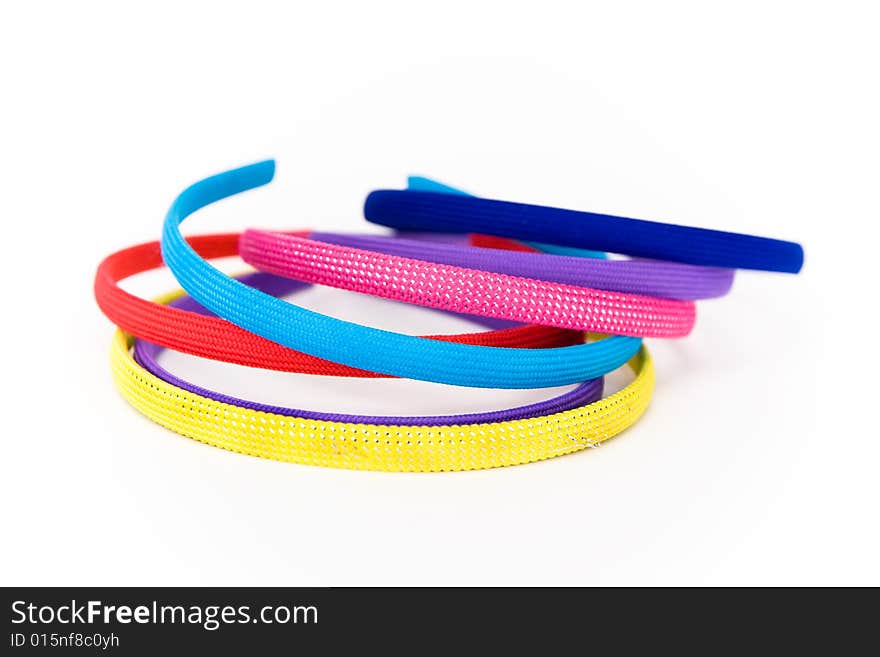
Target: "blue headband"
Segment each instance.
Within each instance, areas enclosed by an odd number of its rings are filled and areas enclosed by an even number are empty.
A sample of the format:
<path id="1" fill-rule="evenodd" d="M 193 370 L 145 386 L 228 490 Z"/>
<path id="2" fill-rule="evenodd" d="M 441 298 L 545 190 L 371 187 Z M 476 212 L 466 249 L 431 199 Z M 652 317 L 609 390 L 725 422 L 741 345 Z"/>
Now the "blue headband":
<path id="1" fill-rule="evenodd" d="M 363 211 L 368 221 L 400 230 L 447 232 L 452 233 L 482 233 L 505 237 L 698 265 L 797 273 L 803 264 L 803 250 L 799 244 L 769 238 L 570 210 L 487 199 L 451 193 L 451 188 L 422 191 L 430 186 L 416 183 L 411 190 L 378 190 L 368 194 Z"/>
<path id="2" fill-rule="evenodd" d="M 607 259 L 607 255 L 602 252 L 530 241 L 523 242 L 541 251 L 550 254 L 580 257 L 589 257 L 601 259 Z M 428 178 L 420 176 L 409 176 L 407 180 L 407 190 L 447 193 L 468 196 L 472 196 L 461 190 Z"/>
<path id="3" fill-rule="evenodd" d="M 179 225 L 193 212 L 216 201 L 268 183 L 274 177 L 274 161 L 268 160 L 206 178 L 183 191 L 173 203 L 166 216 L 161 242 L 163 258 L 181 285 L 194 299 L 220 317 L 269 340 L 308 354 L 362 369 L 402 377 L 472 387 L 505 388 L 540 388 L 578 383 L 601 376 L 625 364 L 639 350 L 641 339 L 616 336 L 593 343 L 560 348 L 532 349 L 487 347 L 444 342 L 389 332 L 336 319 L 291 304 L 235 280 L 216 269 L 194 251 L 180 233 Z"/>

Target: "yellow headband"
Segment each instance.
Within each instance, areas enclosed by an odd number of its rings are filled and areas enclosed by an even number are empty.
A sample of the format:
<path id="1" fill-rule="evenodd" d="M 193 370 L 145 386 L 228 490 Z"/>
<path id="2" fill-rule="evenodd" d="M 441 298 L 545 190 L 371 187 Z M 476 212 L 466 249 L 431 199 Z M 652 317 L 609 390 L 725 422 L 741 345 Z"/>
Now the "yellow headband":
<path id="1" fill-rule="evenodd" d="M 473 470 L 534 462 L 596 446 L 631 426 L 648 407 L 655 379 L 652 360 L 644 345 L 628 363 L 637 376 L 621 391 L 583 407 L 530 419 L 483 424 L 436 426 L 351 424 L 289 417 L 235 406 L 198 395 L 169 384 L 141 367 L 130 354 L 134 338 L 119 329 L 113 337 L 110 357 L 115 384 L 126 400 L 146 417 L 182 435 L 218 447 L 245 454 L 294 463 L 352 469 L 419 472 Z M 166 294 L 156 301 L 166 303 L 181 293 Z"/>

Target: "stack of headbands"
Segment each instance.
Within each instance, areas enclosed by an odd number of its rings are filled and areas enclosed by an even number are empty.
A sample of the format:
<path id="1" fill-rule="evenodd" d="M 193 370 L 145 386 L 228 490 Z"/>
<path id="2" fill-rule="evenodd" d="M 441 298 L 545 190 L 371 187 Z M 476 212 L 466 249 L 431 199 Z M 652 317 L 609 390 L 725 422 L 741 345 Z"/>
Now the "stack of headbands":
<path id="1" fill-rule="evenodd" d="M 365 199 L 366 220 L 397 230 L 397 236 L 368 236 L 306 231 L 282 233 L 261 230 L 183 238 L 179 226 L 190 214 L 209 204 L 272 181 L 275 162 L 266 161 L 210 177 L 189 187 L 176 198 L 166 217 L 161 240 L 116 252 L 99 264 L 94 293 L 104 314 L 119 327 L 110 349 L 114 381 L 125 398 L 148 418 L 189 438 L 241 453 L 310 465 L 394 471 L 455 471 L 527 463 L 573 452 L 602 443 L 632 425 L 648 406 L 654 383 L 654 368 L 641 338 L 676 338 L 688 335 L 695 323 L 695 300 L 723 296 L 730 288 L 735 268 L 797 273 L 804 257 L 799 244 L 766 238 L 473 197 L 422 178 L 411 178 L 407 190 L 376 190 Z M 579 384 L 573 390 L 550 400 L 501 411 L 449 416 L 357 416 L 271 406 L 235 398 L 188 383 L 162 368 L 157 358 L 162 348 L 258 368 L 317 375 L 409 378 L 467 387 L 534 388 Z M 469 334 L 416 337 L 367 327 L 320 314 L 281 299 L 309 284 L 319 284 L 467 315 L 488 330 Z M 165 264 L 185 289 L 149 302 L 120 289 L 121 279 Z M 211 266 L 209 260 L 238 254 L 258 271 L 236 279 Z M 635 378 L 619 392 L 603 397 L 603 376 L 627 364 Z M 607 259 L 604 252 L 627 255 L 631 259 Z"/>

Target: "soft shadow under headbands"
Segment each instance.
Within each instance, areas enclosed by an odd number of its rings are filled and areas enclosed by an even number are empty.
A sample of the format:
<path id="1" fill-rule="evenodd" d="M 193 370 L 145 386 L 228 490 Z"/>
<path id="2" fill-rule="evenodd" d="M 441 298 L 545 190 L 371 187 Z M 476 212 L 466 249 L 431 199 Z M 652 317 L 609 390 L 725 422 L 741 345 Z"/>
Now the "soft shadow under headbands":
<path id="1" fill-rule="evenodd" d="M 274 161 L 269 160 L 216 175 L 196 183 L 182 192 L 174 202 L 166 215 L 161 242 L 163 258 L 182 286 L 194 299 L 217 315 L 247 330 L 279 344 L 315 356 L 354 367 L 391 375 L 463 386 L 497 388 L 536 388 L 572 384 L 599 377 L 623 365 L 637 353 L 642 340 L 633 337 L 613 336 L 594 343 L 540 350 L 493 348 L 434 341 L 363 326 L 329 317 L 273 297 L 233 279 L 212 266 L 196 253 L 180 233 L 179 225 L 193 212 L 214 202 L 270 182 L 274 174 Z"/>
<path id="2" fill-rule="evenodd" d="M 371 192 L 365 201 L 364 212 L 368 221 L 400 230 L 457 233 L 479 233 L 603 251 L 697 265 L 797 273 L 803 264 L 803 249 L 796 243 L 748 235 L 678 225 L 467 196 L 442 192 L 407 190 L 379 190 Z"/>

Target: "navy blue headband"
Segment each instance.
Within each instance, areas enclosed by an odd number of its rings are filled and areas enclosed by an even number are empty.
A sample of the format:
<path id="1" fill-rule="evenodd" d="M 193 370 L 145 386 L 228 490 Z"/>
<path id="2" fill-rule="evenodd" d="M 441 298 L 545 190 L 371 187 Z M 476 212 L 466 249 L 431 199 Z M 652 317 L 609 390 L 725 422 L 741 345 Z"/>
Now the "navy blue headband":
<path id="1" fill-rule="evenodd" d="M 797 273 L 803 264 L 803 249 L 796 243 L 742 234 L 585 212 L 444 193 L 406 190 L 378 190 L 370 193 L 365 201 L 364 214 L 368 221 L 400 230 L 458 233 L 482 233 L 499 236 L 630 255 L 697 265 Z"/>

